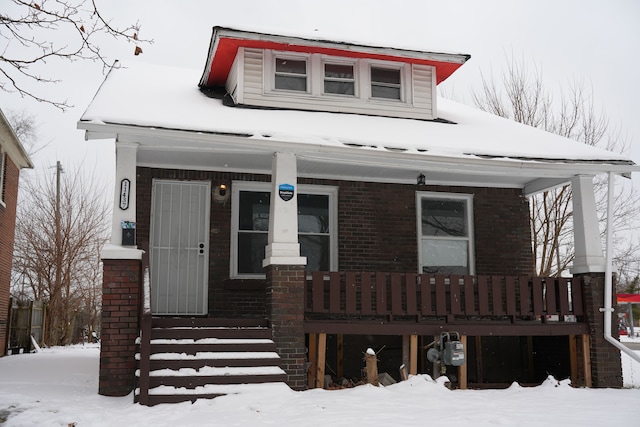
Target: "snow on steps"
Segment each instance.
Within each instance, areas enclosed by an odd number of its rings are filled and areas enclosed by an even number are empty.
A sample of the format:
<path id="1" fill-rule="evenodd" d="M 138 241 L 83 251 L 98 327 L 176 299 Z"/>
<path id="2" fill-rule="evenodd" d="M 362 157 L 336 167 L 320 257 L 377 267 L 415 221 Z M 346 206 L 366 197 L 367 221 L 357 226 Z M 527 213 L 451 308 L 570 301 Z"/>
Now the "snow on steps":
<path id="1" fill-rule="evenodd" d="M 187 401 L 194 401 L 200 398 L 211 398 L 230 393 L 240 392 L 245 384 L 284 383 L 287 374 L 279 367 L 280 360 L 271 337 L 271 330 L 264 323 L 254 320 L 190 318 L 154 318 L 152 323 L 149 383 L 149 405 Z M 137 387 L 135 397 L 137 402 L 140 391 Z M 140 376 L 139 369 L 136 373 L 137 380 Z"/>

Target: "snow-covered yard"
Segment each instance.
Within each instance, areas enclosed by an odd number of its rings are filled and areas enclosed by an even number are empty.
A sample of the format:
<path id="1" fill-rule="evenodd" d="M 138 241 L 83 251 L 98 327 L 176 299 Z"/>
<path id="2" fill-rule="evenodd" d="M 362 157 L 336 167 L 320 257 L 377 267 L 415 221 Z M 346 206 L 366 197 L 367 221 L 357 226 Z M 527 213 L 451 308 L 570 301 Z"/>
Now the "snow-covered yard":
<path id="1" fill-rule="evenodd" d="M 418 376 L 388 387 L 361 386 L 357 388 L 337 391 L 314 390 L 295 392 L 283 385 L 263 385 L 249 386 L 241 393 L 198 402 L 156 406 L 151 408 L 133 404 L 133 396 L 116 398 L 97 395 L 99 348 L 95 345 L 45 349 L 41 353 L 17 355 L 0 358 L 0 424 L 11 426 L 197 426 L 209 425 L 232 426 L 422 426 L 426 425 L 443 426 L 592 426 L 635 425 L 640 419 L 640 366 L 626 355 L 622 356 L 624 380 L 626 389 L 573 389 L 566 381 L 558 382 L 552 379 L 535 388 L 523 388 L 515 384 L 505 390 L 451 390 L 427 376 Z"/>

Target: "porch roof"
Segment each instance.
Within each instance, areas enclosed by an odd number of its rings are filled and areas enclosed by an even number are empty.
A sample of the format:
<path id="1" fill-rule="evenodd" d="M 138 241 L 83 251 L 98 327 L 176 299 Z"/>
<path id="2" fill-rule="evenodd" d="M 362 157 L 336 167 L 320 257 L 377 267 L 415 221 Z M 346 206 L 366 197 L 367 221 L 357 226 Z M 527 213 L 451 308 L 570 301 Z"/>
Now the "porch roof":
<path id="1" fill-rule="evenodd" d="M 271 156 L 274 151 L 294 151 L 299 158 L 298 171 L 300 176 L 386 182 L 415 183 L 418 173 L 425 173 L 428 183 L 436 184 L 521 187 L 529 193 L 564 183 L 574 175 L 611 172 L 627 174 L 640 168 L 626 156 L 593 147 L 505 119 L 441 98 L 437 99 L 440 121 L 428 121 L 347 114 L 286 110 L 252 109 L 228 107 L 219 99 L 206 95 L 197 88 L 201 71 L 137 63 L 126 64 L 116 63 L 78 123 L 78 128 L 86 131 L 86 139 L 116 138 L 120 141 L 139 143 L 138 164 L 146 166 L 262 173 L 271 174 Z"/>

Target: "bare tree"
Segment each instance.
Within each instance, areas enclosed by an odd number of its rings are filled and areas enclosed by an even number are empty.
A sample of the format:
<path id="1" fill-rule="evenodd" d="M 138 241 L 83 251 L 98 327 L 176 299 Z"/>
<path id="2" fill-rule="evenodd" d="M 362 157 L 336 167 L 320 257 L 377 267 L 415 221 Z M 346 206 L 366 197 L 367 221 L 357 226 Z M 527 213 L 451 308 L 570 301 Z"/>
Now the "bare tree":
<path id="1" fill-rule="evenodd" d="M 14 293 L 27 294 L 35 299 L 47 302 L 46 330 L 45 343 L 49 345 L 62 345 L 71 343 L 74 335 L 73 327 L 78 318 L 92 319 L 87 327 L 91 332 L 96 324 L 99 311 L 101 283 L 99 249 L 107 240 L 108 233 L 109 205 L 103 196 L 104 191 L 96 186 L 96 179 L 76 171 L 60 174 L 62 168 L 58 165 L 56 175 L 60 179 L 31 180 L 27 182 L 25 189 L 26 200 L 18 206 L 14 255 Z"/>
<path id="2" fill-rule="evenodd" d="M 101 14 L 94 0 L 42 0 L 33 2 L 24 0 L 11 0 L 12 6 L 5 5 L 0 13 L 0 89 L 7 92 L 16 92 L 22 96 L 53 105 L 63 110 L 70 106 L 66 100 L 56 100 L 41 96 L 35 83 L 47 84 L 57 82 L 56 76 L 50 75 L 50 67 L 43 67 L 56 60 L 85 60 L 98 61 L 105 67 L 111 66 L 108 59 L 100 49 L 100 41 L 104 36 L 136 44 L 132 51 L 136 55 L 142 52 L 140 43 L 150 43 L 150 40 L 141 40 L 138 36 L 141 25 L 137 23 L 122 27 L 115 26 Z"/>
<path id="3" fill-rule="evenodd" d="M 524 60 L 516 61 L 512 56 L 506 70 L 497 84 L 493 78 L 487 78 L 482 74 L 482 88 L 473 94 L 474 103 L 481 109 L 506 118 L 594 146 L 618 152 L 625 152 L 628 148 L 626 138 L 616 129 L 610 127 L 607 117 L 596 109 L 590 92 L 586 90 L 581 82 L 572 82 L 566 91 L 561 90 L 559 100 L 555 100 L 543 83 L 542 74 L 538 67 L 528 67 Z M 568 269 L 574 260 L 571 186 L 566 185 L 530 197 L 534 271 L 541 276 L 559 275 Z M 613 227 L 620 234 L 631 229 L 630 221 L 633 211 L 637 212 L 640 200 L 635 192 L 629 186 L 617 189 L 615 196 L 616 209 L 613 220 Z M 635 275 L 628 270 L 633 263 L 633 253 L 638 249 L 637 244 L 623 238 L 614 242 L 615 251 L 614 260 L 620 272 Z M 595 179 L 595 185 L 598 210 L 603 215 L 600 219 L 603 236 L 606 211 L 606 182 L 602 179 Z"/>
<path id="4" fill-rule="evenodd" d="M 14 131 L 30 157 L 32 158 L 49 145 L 50 141 L 45 143 L 40 143 L 38 132 L 38 125 L 33 114 L 25 110 L 7 110 L 6 112 L 8 121 L 10 122 Z"/>

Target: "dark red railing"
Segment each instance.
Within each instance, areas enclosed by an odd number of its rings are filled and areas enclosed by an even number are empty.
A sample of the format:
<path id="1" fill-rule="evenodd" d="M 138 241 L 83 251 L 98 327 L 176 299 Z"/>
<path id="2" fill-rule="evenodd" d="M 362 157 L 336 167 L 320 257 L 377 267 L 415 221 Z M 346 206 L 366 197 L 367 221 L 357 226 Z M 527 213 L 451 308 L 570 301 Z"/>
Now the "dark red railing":
<path id="1" fill-rule="evenodd" d="M 561 321 L 566 316 L 581 316 L 583 312 L 581 279 L 575 278 L 508 276 L 467 276 L 372 272 L 313 272 L 306 282 L 305 311 L 307 318 L 327 316 L 402 316 L 437 317 L 447 316 L 451 320 L 460 317 L 510 317 L 514 320 L 538 318 L 544 320 L 556 314 Z"/>
<path id="2" fill-rule="evenodd" d="M 152 325 L 151 298 L 150 283 L 149 268 L 145 267 L 142 289 L 142 312 L 140 330 L 141 330 L 139 348 L 139 381 L 138 379 L 139 392 L 137 401 L 143 405 L 149 405 L 150 365 L 151 333 Z"/>

